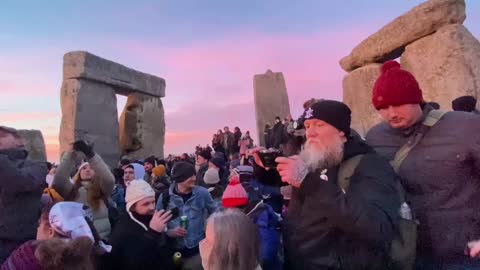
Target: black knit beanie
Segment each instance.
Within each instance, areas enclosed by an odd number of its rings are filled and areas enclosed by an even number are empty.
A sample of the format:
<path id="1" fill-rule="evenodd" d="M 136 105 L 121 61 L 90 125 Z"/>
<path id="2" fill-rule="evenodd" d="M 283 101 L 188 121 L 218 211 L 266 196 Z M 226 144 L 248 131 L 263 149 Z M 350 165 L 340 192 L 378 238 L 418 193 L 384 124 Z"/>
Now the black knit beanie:
<path id="1" fill-rule="evenodd" d="M 340 131 L 344 132 L 347 137 L 350 135 L 351 111 L 348 106 L 341 102 L 332 100 L 322 100 L 322 101 L 315 103 L 310 107 L 306 110 L 302 116 L 304 120 L 316 119 L 321 120 L 331 125 L 336 128 Z"/>
<path id="2" fill-rule="evenodd" d="M 179 183 L 181 183 L 185 181 L 196 174 L 195 167 L 191 164 L 187 162 L 179 161 L 181 162 L 176 162 L 173 166 L 171 174 L 171 178 L 174 182 Z"/>

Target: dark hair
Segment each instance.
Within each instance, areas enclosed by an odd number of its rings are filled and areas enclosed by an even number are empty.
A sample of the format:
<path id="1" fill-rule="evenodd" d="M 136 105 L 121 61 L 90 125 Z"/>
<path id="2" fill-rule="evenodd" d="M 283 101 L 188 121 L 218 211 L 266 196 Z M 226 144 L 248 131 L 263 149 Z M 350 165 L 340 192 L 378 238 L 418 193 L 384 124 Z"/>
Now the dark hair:
<path id="1" fill-rule="evenodd" d="M 46 162 L 47 168 L 48 172 L 49 171 L 53 168 L 53 164 L 49 162 Z"/>
<path id="2" fill-rule="evenodd" d="M 70 270 L 93 270 L 94 268 L 91 256 L 92 255 L 93 243 L 91 239 L 87 237 L 80 237 L 69 241 L 64 241 L 61 239 L 55 238 L 47 240 L 41 241 L 35 251 L 35 255 L 42 269 L 57 270 L 69 269 Z"/>
<path id="3" fill-rule="evenodd" d="M 128 165 L 124 168 L 127 169 L 125 168 L 130 168 L 134 170 L 135 170 L 134 166 L 131 164 Z"/>
<path id="4" fill-rule="evenodd" d="M 123 166 L 130 164 L 132 162 L 128 159 L 123 159 L 120 161 L 120 165 Z"/>
<path id="5" fill-rule="evenodd" d="M 154 167 L 156 164 L 156 158 L 153 156 L 149 156 L 151 157 L 147 157 L 144 162 L 145 163 L 149 163 L 153 165 Z"/>
<path id="6" fill-rule="evenodd" d="M 114 176 L 116 185 L 117 184 L 119 184 L 125 187 L 124 180 L 123 181 L 124 172 L 125 171 L 120 168 L 116 168 L 112 169 L 112 173 Z"/>
<path id="7" fill-rule="evenodd" d="M 157 160 L 157 166 L 160 165 L 164 165 L 166 168 L 166 161 L 164 159 L 161 159 Z"/>
<path id="8" fill-rule="evenodd" d="M 452 101 L 452 109 L 455 111 L 459 111 L 470 112 L 475 111 L 476 107 L 477 100 L 472 96 L 461 96 Z"/>
<path id="9" fill-rule="evenodd" d="M 205 159 L 209 161 L 210 160 L 212 159 L 212 155 L 210 150 L 207 148 L 200 148 L 196 153 L 197 156 L 201 156 Z"/>

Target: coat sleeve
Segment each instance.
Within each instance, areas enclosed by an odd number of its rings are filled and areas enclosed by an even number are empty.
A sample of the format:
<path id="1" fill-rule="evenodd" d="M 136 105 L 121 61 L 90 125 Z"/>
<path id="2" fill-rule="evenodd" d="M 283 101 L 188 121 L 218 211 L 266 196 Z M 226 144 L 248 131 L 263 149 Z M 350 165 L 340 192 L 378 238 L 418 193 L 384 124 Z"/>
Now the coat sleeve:
<path id="1" fill-rule="evenodd" d="M 39 162 L 25 161 L 22 168 L 18 168 L 15 163 L 10 160 L 6 155 L 0 155 L 0 189 L 5 189 L 5 191 L 20 192 L 27 192 L 34 191 L 41 188 L 42 184 L 45 183 L 47 173 L 47 169 L 46 165 Z"/>
<path id="2" fill-rule="evenodd" d="M 353 238 L 361 239 L 383 245 L 386 241 L 390 242 L 393 237 L 398 218 L 398 210 L 400 205 L 400 201 L 395 186 L 395 175 L 388 162 L 375 154 L 369 154 L 364 156 L 351 179 L 351 184 L 346 194 L 335 184 L 321 180 L 317 174 L 311 174 L 305 179 L 300 187 L 300 192 L 304 195 L 306 199 L 305 203 L 313 205 L 318 209 L 322 209 L 322 212 L 340 229 Z"/>
<path id="3" fill-rule="evenodd" d="M 89 160 L 90 165 L 95 172 L 95 174 L 99 177 L 95 177 L 100 181 L 100 186 L 104 194 L 108 197 L 112 194 L 115 182 L 115 179 L 113 175 L 106 164 L 104 162 L 101 157 L 97 154 L 93 157 L 93 158 Z"/>
<path id="4" fill-rule="evenodd" d="M 75 167 L 76 153 L 74 152 L 65 152 L 57 169 L 52 183 L 52 187 L 65 199 L 71 192 L 73 188 L 73 184 L 70 181 L 70 174 Z"/>
<path id="5" fill-rule="evenodd" d="M 214 201 L 212 197 L 208 191 L 206 191 L 205 196 L 205 201 L 206 199 L 205 205 L 207 209 L 209 215 L 217 211 L 218 206 L 216 202 Z"/>

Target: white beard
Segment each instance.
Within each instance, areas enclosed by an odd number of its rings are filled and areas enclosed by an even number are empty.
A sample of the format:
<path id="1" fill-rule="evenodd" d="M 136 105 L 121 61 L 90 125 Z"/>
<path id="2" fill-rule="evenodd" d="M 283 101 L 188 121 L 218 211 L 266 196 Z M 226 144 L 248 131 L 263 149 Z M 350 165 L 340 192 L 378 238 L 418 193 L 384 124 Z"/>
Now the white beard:
<path id="1" fill-rule="evenodd" d="M 325 142 L 315 143 L 315 144 L 308 140 L 305 144 L 303 149 L 300 154 L 300 158 L 303 160 L 309 171 L 314 171 L 318 169 L 324 169 L 333 167 L 341 163 L 343 159 L 344 149 L 344 144 L 340 137 L 335 137 L 334 141 L 327 144 L 323 143 Z"/>

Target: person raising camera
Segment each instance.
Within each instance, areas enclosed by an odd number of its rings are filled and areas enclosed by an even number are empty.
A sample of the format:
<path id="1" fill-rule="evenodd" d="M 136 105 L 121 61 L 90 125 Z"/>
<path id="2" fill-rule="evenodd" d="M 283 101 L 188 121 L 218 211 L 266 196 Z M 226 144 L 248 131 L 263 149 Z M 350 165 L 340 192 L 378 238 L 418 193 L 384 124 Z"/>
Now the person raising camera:
<path id="1" fill-rule="evenodd" d="M 66 201 L 72 201 L 82 203 L 91 208 L 93 215 L 93 223 L 102 240 L 106 240 L 110 233 L 111 227 L 107 205 L 105 203 L 113 191 L 115 180 L 113 175 L 100 156 L 93 151 L 93 147 L 86 142 L 81 140 L 73 143 L 71 150 L 66 152 L 63 156 L 54 178 L 52 186 Z M 79 159 L 88 161 L 81 164 L 73 178 L 73 184 L 70 180 L 70 174 L 74 168 L 76 163 Z"/>
<path id="2" fill-rule="evenodd" d="M 285 262 L 288 269 L 386 269 L 389 265 L 389 248 L 397 224 L 400 202 L 395 186 L 395 174 L 388 162 L 377 155 L 373 149 L 360 140 L 350 136 L 351 110 L 344 104 L 338 101 L 325 100 L 311 104 L 303 114 L 306 135 L 306 141 L 299 156 L 281 157 L 276 158 L 277 168 L 282 180 L 292 186 L 293 190 L 284 229 Z M 339 169 L 347 160 L 360 156 L 361 158 L 349 180 L 348 190 L 342 190 L 339 182 Z M 256 149 L 252 152 L 256 164 L 263 167 L 259 153 L 260 149 Z"/>

